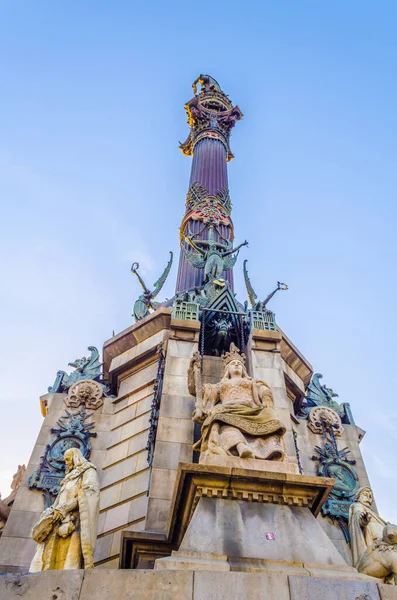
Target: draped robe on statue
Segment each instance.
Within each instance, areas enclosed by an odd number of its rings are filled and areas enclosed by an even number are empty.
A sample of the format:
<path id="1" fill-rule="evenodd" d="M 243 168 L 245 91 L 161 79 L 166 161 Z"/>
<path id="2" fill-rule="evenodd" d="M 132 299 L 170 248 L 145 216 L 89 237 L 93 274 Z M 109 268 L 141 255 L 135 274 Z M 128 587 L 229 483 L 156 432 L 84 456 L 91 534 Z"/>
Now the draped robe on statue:
<path id="1" fill-rule="evenodd" d="M 286 430 L 284 426 L 277 417 L 270 388 L 265 382 L 248 377 L 245 373 L 240 377 L 225 377 L 217 384 L 203 384 L 203 405 L 206 417 L 202 425 L 201 438 L 193 447 L 203 453 L 208 452 L 210 438 L 214 425 L 219 427 L 219 445 L 230 455 L 236 454 L 236 448 L 239 443 L 243 443 L 249 447 L 255 458 L 273 460 L 284 460 L 285 454 L 281 439 Z"/>
<path id="2" fill-rule="evenodd" d="M 30 572 L 36 572 L 44 570 L 53 570 L 93 568 L 93 557 L 96 543 L 99 508 L 99 485 L 96 467 L 91 463 L 83 459 L 82 463 L 77 466 L 67 473 L 62 482 L 60 491 L 53 505 L 43 512 L 39 521 L 33 528 L 32 537 L 37 543 L 36 552 L 31 564 Z"/>
<path id="3" fill-rule="evenodd" d="M 376 513 L 367 506 L 358 501 L 350 505 L 349 512 L 349 528 L 353 561 L 353 566 L 357 566 L 363 554 L 370 545 L 377 539 L 382 539 L 384 529 L 386 522 Z M 361 521 L 361 517 L 364 513 L 368 513 L 371 517 L 368 525 L 362 526 Z"/>

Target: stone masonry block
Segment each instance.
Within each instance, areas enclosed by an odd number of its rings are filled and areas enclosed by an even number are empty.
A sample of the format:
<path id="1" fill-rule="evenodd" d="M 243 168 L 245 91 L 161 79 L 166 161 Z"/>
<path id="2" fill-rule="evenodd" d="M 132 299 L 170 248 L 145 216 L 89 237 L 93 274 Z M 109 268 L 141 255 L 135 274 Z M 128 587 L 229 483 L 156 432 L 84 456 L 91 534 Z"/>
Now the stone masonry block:
<path id="1" fill-rule="evenodd" d="M 160 412 L 160 416 L 177 418 L 180 419 L 191 419 L 192 417 L 195 405 L 195 400 L 191 395 L 185 396 L 179 396 L 163 394 L 161 400 Z"/>
<path id="2" fill-rule="evenodd" d="M 193 573 L 186 571 L 162 572 L 158 573 L 152 570 L 115 570 L 101 569 L 99 570 L 86 571 L 81 591 L 80 600 L 109 600 L 109 598 L 117 598 L 117 600 L 128 600 L 135 598 L 142 600 L 192 600 L 193 578 Z"/>
<path id="3" fill-rule="evenodd" d="M 194 575 L 194 600 L 221 600 L 230 599 L 265 600 L 290 600 L 288 581 L 288 576 L 283 573 L 254 573 L 232 572 L 202 571 L 196 571 Z"/>
<path id="4" fill-rule="evenodd" d="M 13 505 L 13 510 L 24 511 L 30 511 L 38 513 L 42 512 L 44 508 L 44 503 L 43 496 L 42 492 L 35 490 L 30 490 L 27 486 L 23 485 L 19 488 L 17 493 L 16 498 Z"/>
<path id="5" fill-rule="evenodd" d="M 153 464 L 153 467 L 162 469 L 167 468 L 176 470 L 180 462 L 192 462 L 193 458 L 193 452 L 191 444 L 182 444 L 174 442 L 156 441 Z"/>
<path id="6" fill-rule="evenodd" d="M 37 512 L 16 510 L 13 509 L 10 514 L 6 523 L 3 534 L 5 537 L 9 537 L 30 538 L 30 534 L 33 526 L 39 519 L 41 512 Z"/>
<path id="7" fill-rule="evenodd" d="M 122 486 L 121 497 L 121 501 L 126 500 L 147 491 L 148 487 L 149 477 L 149 468 L 146 468 L 146 470 L 142 471 L 129 479 L 123 482 Z"/>
<path id="8" fill-rule="evenodd" d="M 172 375 L 175 375 L 185 377 L 187 376 L 187 374 L 190 362 L 190 358 L 180 357 L 175 357 L 168 354 L 167 357 L 165 371 L 165 377 Z"/>
<path id="9" fill-rule="evenodd" d="M 130 376 L 122 380 L 118 392 L 118 396 L 121 397 L 125 395 L 130 394 L 139 388 L 146 386 L 150 383 L 154 382 L 156 378 L 157 374 L 157 370 L 158 366 L 157 361 L 146 367 L 138 371 Z"/>
<path id="10" fill-rule="evenodd" d="M 378 588 L 380 596 L 380 600 L 397 600 L 397 586 L 394 586 L 381 583 L 378 583 Z"/>
<path id="11" fill-rule="evenodd" d="M 163 394 L 182 396 L 189 396 L 189 393 L 187 383 L 187 375 L 182 376 L 174 375 L 169 375 L 164 379 L 163 390 Z"/>
<path id="12" fill-rule="evenodd" d="M 170 339 L 168 345 L 167 356 L 186 358 L 190 359 L 193 355 L 194 351 L 198 350 L 198 346 L 196 342 L 178 340 L 174 340 Z"/>
<path id="13" fill-rule="evenodd" d="M 194 423 L 189 419 L 182 419 L 160 416 L 158 424 L 157 437 L 157 441 L 166 441 L 171 442 L 193 444 Z"/>
<path id="14" fill-rule="evenodd" d="M 79 600 L 82 583 L 84 574 L 84 570 L 70 570 L 68 571 L 47 571 L 35 574 L 21 575 L 7 575 L 0 578 L 0 600 L 15 600 L 21 597 L 25 600 Z"/>
<path id="15" fill-rule="evenodd" d="M 150 497 L 153 498 L 167 499 L 171 500 L 173 493 L 177 470 L 165 469 L 153 468 L 152 471 L 150 486 Z"/>
<path id="16" fill-rule="evenodd" d="M 0 545 L 0 565 L 11 566 L 15 565 L 28 568 L 29 567 L 35 551 L 36 545 L 34 541 L 28 538 L 8 537 L 3 533 Z"/>
<path id="17" fill-rule="evenodd" d="M 169 515 L 171 508 L 171 502 L 170 500 L 155 498 L 149 498 L 147 513 L 146 523 L 145 530 L 152 531 L 165 532 Z"/>
<path id="18" fill-rule="evenodd" d="M 355 600 L 358 598 L 367 600 L 366 596 L 372 600 L 379 600 L 379 595 L 376 583 L 368 582 L 357 580 L 350 580 L 344 577 L 340 579 L 333 577 L 332 578 L 296 576 L 290 575 L 289 579 L 291 600 Z"/>
<path id="19" fill-rule="evenodd" d="M 253 377 L 265 381 L 271 388 L 276 387 L 280 388 L 285 387 L 285 382 L 284 375 L 282 370 L 277 368 L 266 368 L 253 365 Z"/>
<path id="20" fill-rule="evenodd" d="M 112 466 L 105 470 L 103 470 L 100 476 L 100 485 L 102 489 L 128 477 L 135 472 L 136 467 L 137 457 L 133 455 L 132 457 L 122 461 Z"/>

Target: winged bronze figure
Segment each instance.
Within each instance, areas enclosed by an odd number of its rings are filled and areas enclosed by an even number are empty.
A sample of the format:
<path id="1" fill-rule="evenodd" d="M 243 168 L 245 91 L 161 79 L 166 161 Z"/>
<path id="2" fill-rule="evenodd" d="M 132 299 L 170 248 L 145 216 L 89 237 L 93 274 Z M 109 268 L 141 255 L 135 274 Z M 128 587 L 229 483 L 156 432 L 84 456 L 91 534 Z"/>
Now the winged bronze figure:
<path id="1" fill-rule="evenodd" d="M 194 240 L 195 235 L 184 235 L 183 238 L 187 244 L 193 248 L 194 252 L 187 250 L 182 243 L 181 247 L 188 262 L 197 269 L 204 269 L 204 282 L 212 281 L 220 277 L 223 271 L 229 270 L 233 268 L 236 262 L 240 248 L 249 244 L 245 241 L 234 249 L 230 241 L 224 244 L 215 240 L 215 234 L 214 227 L 210 225 L 207 239 L 203 240 Z"/>
<path id="2" fill-rule="evenodd" d="M 273 296 L 280 290 L 287 290 L 289 286 L 281 282 L 277 282 L 277 287 L 262 301 L 257 301 L 258 297 L 254 290 L 250 280 L 246 266 L 248 261 L 246 259 L 243 265 L 244 277 L 247 291 L 248 295 L 251 305 L 252 309 L 256 311 L 265 311 L 266 306 Z"/>
<path id="3" fill-rule="evenodd" d="M 143 290 L 143 292 L 135 302 L 133 310 L 133 315 L 137 321 L 142 319 L 150 314 L 149 308 L 150 309 L 154 310 L 161 305 L 157 302 L 153 302 L 153 300 L 158 294 L 162 288 L 166 280 L 171 268 L 173 259 L 173 254 L 170 250 L 170 259 L 160 278 L 157 280 L 153 287 L 153 291 L 149 290 L 138 272 L 139 267 L 139 263 L 134 262 L 131 267 L 131 271 L 136 275 Z"/>

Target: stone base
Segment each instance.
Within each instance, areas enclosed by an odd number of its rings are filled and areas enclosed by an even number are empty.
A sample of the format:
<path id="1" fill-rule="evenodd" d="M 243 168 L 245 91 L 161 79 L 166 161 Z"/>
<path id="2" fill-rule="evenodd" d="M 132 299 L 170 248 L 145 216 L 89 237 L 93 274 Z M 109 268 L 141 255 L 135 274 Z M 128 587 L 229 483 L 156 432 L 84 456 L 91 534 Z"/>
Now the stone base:
<path id="1" fill-rule="evenodd" d="M 120 600 L 131 600 L 137 598 L 143 600 L 236 600 L 320 600 L 397 600 L 397 587 L 381 584 L 369 578 L 365 581 L 354 578 L 351 574 L 341 570 L 338 577 L 324 571 L 319 575 L 313 570 L 302 570 L 302 574 L 294 573 L 287 570 L 267 570 L 263 572 L 219 572 L 207 570 L 188 571 L 183 569 L 170 571 L 102 569 L 98 568 L 90 571 L 50 571 L 37 574 L 23 575 L 6 575 L 0 578 L 0 600 L 15 600 L 21 597 L 26 600 L 106 600 L 113 598 Z"/>
<path id="2" fill-rule="evenodd" d="M 284 471 L 273 472 L 236 467 L 235 459 L 231 457 L 232 465 L 226 466 L 180 463 L 172 501 L 172 511 L 166 532 L 161 534 L 154 532 L 122 532 L 121 568 L 146 568 L 156 559 L 171 555 L 174 550 L 206 552 L 223 555 L 263 559 L 320 562 L 327 564 L 345 564 L 335 547 L 315 519 L 334 484 L 334 479 L 305 476 Z M 291 467 L 290 463 L 252 460 L 255 464 L 262 463 L 287 469 Z M 265 543 L 266 533 L 276 534 L 276 539 Z M 316 545 L 321 548 L 326 543 L 328 550 L 318 555 Z M 264 554 L 264 547 L 269 551 L 278 549 L 276 554 Z M 285 555 L 279 540 L 290 550 Z M 277 516 L 280 522 L 276 532 L 274 520 Z M 295 536 L 291 543 L 291 534 Z M 228 460 L 227 456 L 219 459 Z M 245 466 L 249 459 L 244 459 Z M 330 559 L 331 552 L 334 559 Z"/>
<path id="3" fill-rule="evenodd" d="M 329 565 L 306 562 L 279 560 L 256 559 L 245 557 L 233 557 L 206 553 L 182 551 L 173 551 L 171 556 L 156 560 L 155 571 L 177 570 L 210 571 L 260 573 L 276 572 L 291 575 L 311 576 L 354 580 L 367 582 L 371 581 L 377 583 L 379 580 L 360 573 L 353 567 L 341 564 L 337 565 Z"/>
<path id="4" fill-rule="evenodd" d="M 348 566 L 309 509 L 305 507 L 219 498 L 201 497 L 184 536 L 177 553 L 173 552 L 172 557 L 184 556 L 188 553 L 194 553 L 193 565 L 197 556 L 207 554 L 209 550 L 214 555 L 230 557 L 284 561 L 303 564 L 305 562 L 324 565 Z M 162 562 L 166 562 L 169 558 L 157 559 L 155 569 L 160 569 Z"/>
<path id="5" fill-rule="evenodd" d="M 275 473 L 299 474 L 298 464 L 279 461 L 263 460 L 226 456 L 211 454 L 207 454 L 205 455 L 201 455 L 199 464 L 211 466 L 219 466 L 231 468 L 246 469 L 262 472 Z"/>

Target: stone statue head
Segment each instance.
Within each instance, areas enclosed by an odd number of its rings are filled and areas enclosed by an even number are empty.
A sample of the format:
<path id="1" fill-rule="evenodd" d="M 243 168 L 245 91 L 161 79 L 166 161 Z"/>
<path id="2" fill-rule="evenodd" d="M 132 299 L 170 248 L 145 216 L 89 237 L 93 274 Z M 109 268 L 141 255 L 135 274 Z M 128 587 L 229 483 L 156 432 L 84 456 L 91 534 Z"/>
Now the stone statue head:
<path id="1" fill-rule="evenodd" d="M 66 466 L 66 473 L 68 473 L 75 468 L 83 464 L 86 460 L 83 455 L 80 449 L 76 448 L 70 448 L 65 451 L 64 455 L 64 459 Z"/>
<path id="2" fill-rule="evenodd" d="M 225 371 L 222 379 L 231 379 L 236 377 L 249 378 L 248 373 L 242 361 L 238 359 L 234 359 L 229 362 L 225 367 Z"/>
<path id="3" fill-rule="evenodd" d="M 368 507 L 372 506 L 373 500 L 373 494 L 371 488 L 367 486 L 363 486 L 365 487 L 360 488 L 356 494 L 356 500 L 362 504 Z"/>
<path id="4" fill-rule="evenodd" d="M 229 379 L 237 377 L 249 378 L 245 365 L 245 355 L 241 353 L 235 344 L 231 342 L 230 347 L 230 351 L 224 354 L 222 357 L 225 368 L 223 379 Z"/>
<path id="5" fill-rule="evenodd" d="M 397 545 L 397 526 L 390 523 L 387 523 L 383 530 L 383 540 L 386 544 L 391 545 Z"/>

